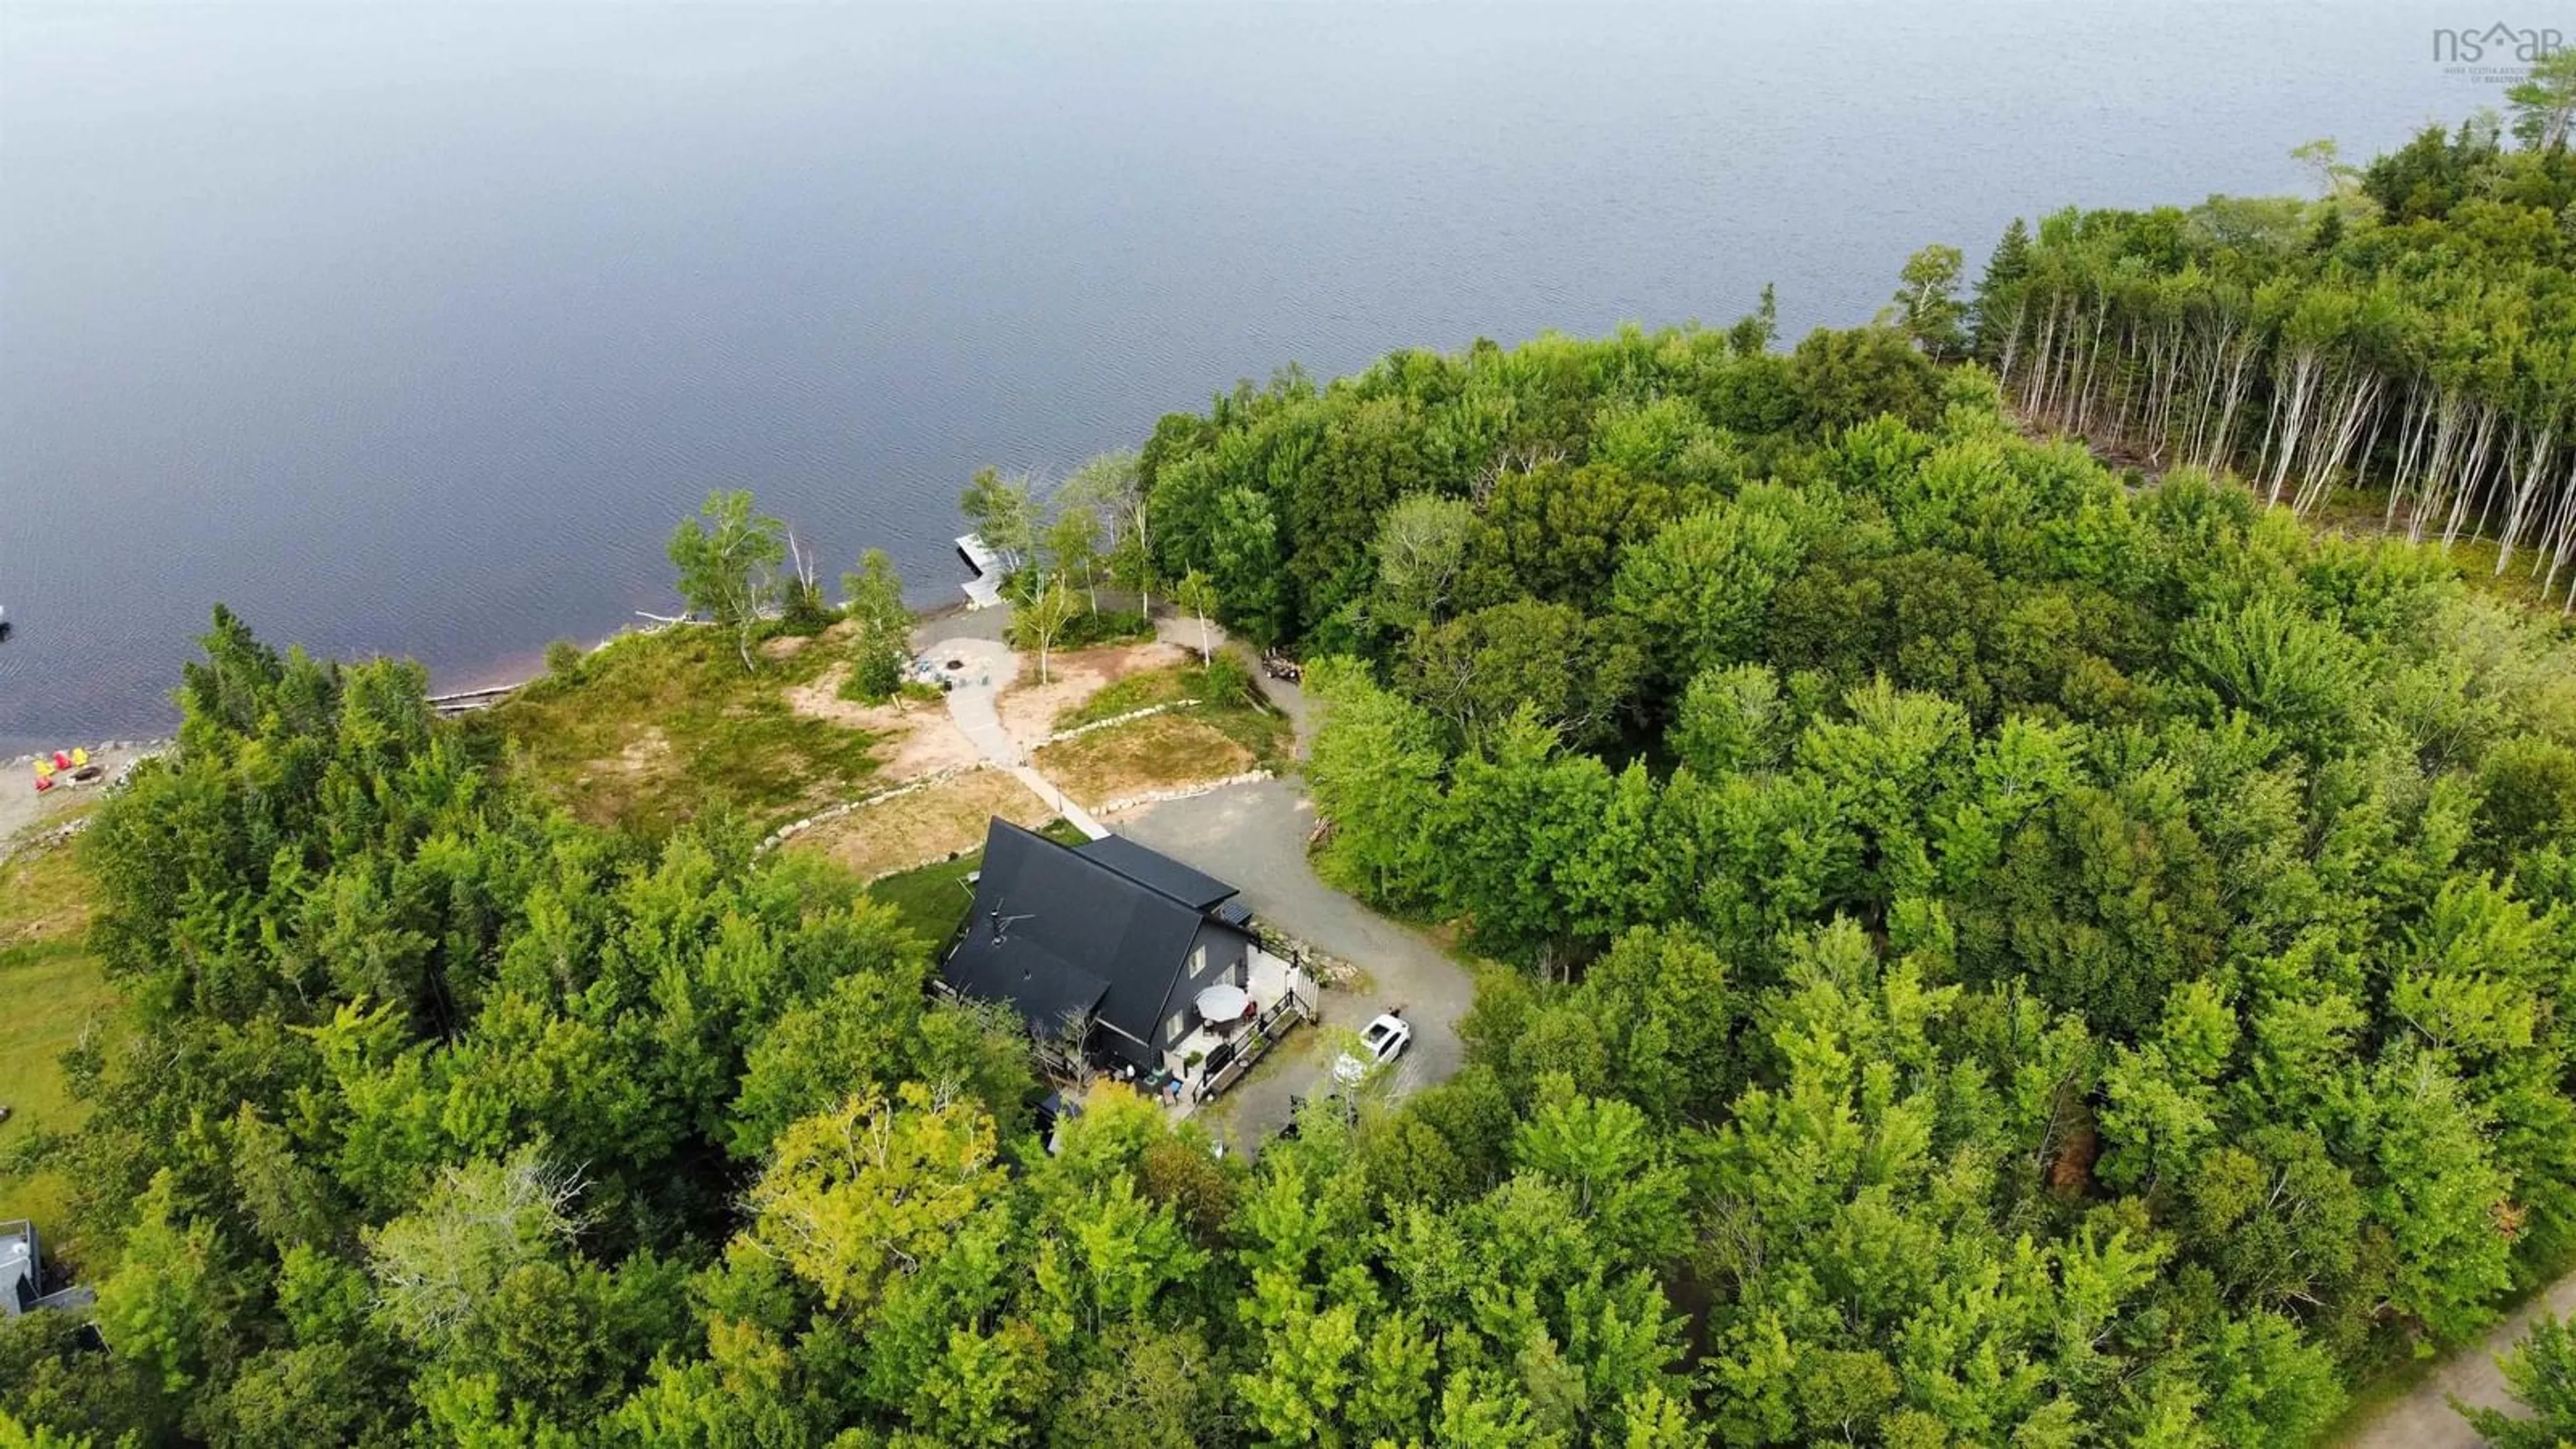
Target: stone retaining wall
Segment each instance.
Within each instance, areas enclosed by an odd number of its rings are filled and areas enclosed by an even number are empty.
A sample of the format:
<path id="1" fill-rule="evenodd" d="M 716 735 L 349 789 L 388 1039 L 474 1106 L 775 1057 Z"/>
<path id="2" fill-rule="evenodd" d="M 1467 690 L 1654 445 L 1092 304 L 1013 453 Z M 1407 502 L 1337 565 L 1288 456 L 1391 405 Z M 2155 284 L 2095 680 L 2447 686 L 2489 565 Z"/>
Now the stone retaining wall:
<path id="1" fill-rule="evenodd" d="M 1271 772 L 1262 768 L 1228 777 L 1120 798 L 1105 803 L 1092 812 L 1096 815 L 1105 816 L 1164 802 L 1198 797 L 1224 788 L 1272 779 Z"/>
<path id="2" fill-rule="evenodd" d="M 986 759 L 911 779 L 873 794 L 836 804 L 779 827 L 763 840 L 757 850 L 764 853 L 817 826 L 841 818 L 859 810 L 914 793 L 978 771 L 1004 767 Z M 1097 731 L 1200 703 L 1192 698 L 1139 709 L 1051 734 L 1040 746 L 1054 745 Z M 1184 798 L 1235 783 L 1269 777 L 1265 771 L 1115 802 L 1110 809 L 1131 808 L 1165 799 Z"/>
<path id="3" fill-rule="evenodd" d="M 1066 742 L 1090 733 L 1147 718 L 1169 711 L 1196 706 L 1201 702 L 1194 699 L 1184 699 L 1161 704 L 1153 705 L 1053 733 L 1041 742 L 1040 748 Z"/>
<path id="4" fill-rule="evenodd" d="M 813 814 L 781 826 L 762 841 L 754 853 L 763 853 L 816 826 L 836 820 L 862 809 L 924 790 L 970 774 L 996 767 L 991 761 L 978 761 L 968 765 L 955 767 L 912 779 L 873 794 L 827 807 Z"/>
<path id="5" fill-rule="evenodd" d="M 1301 967 L 1321 986 L 1335 988 L 1347 987 L 1360 976 L 1359 967 L 1291 934 L 1278 930 L 1267 922 L 1256 917 L 1254 925 L 1264 949 Z"/>

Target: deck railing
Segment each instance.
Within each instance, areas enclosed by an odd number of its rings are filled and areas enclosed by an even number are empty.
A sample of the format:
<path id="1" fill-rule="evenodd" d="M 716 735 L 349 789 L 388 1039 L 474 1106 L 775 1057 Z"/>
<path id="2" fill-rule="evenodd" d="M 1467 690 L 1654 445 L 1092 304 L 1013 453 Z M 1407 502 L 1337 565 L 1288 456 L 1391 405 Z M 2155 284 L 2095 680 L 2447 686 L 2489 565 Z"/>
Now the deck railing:
<path id="1" fill-rule="evenodd" d="M 1314 985 L 1307 973 L 1292 968 L 1287 991 L 1269 1010 L 1256 1017 L 1252 1027 L 1241 1040 L 1235 1056 L 1217 1073 L 1200 1078 L 1192 1099 L 1201 1103 L 1223 1092 L 1241 1078 L 1274 1045 L 1300 1022 L 1315 1018 Z"/>

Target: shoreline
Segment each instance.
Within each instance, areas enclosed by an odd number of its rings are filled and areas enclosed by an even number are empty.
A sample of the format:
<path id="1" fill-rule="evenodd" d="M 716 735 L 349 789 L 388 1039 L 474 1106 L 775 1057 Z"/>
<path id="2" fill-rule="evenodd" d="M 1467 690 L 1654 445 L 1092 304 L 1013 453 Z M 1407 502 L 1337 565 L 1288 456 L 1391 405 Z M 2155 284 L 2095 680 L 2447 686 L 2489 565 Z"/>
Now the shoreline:
<path id="1" fill-rule="evenodd" d="M 39 758 L 80 747 L 95 755 L 112 750 L 158 750 L 176 743 L 176 716 L 137 735 L 108 737 L 80 729 L 55 738 L 26 735 L 0 735 L 0 769 L 25 771 Z M 517 649 L 491 656 L 481 663 L 453 670 L 432 670 L 428 688 L 429 697 L 516 689 L 545 674 L 543 645 L 530 649 Z M 916 642 L 926 626 L 980 612 L 964 599 L 910 610 Z M 585 654 L 624 638 L 656 631 L 641 620 L 585 646 Z M 351 658 L 409 657 L 385 651 Z"/>
<path id="2" fill-rule="evenodd" d="M 500 694 L 523 686 L 545 675 L 544 647 L 541 648 L 502 655 L 490 662 L 448 675 L 433 671 L 428 688 L 430 699 L 480 693 Z M 925 627 L 938 622 L 983 611 L 963 600 L 909 611 L 916 641 Z M 593 653 L 623 639 L 654 634 L 672 625 L 666 622 L 638 626 L 630 625 L 583 647 L 585 654 Z"/>

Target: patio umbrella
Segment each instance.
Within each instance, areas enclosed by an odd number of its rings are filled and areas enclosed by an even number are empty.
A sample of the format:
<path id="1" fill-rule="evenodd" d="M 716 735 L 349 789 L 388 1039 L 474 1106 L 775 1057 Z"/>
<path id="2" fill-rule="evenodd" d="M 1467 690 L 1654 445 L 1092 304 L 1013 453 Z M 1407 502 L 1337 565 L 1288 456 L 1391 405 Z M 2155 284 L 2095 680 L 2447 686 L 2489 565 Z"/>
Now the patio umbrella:
<path id="1" fill-rule="evenodd" d="M 1232 1021 L 1243 1016 L 1250 1005 L 1250 999 L 1244 990 L 1233 985 L 1220 983 L 1200 991 L 1195 1000 L 1195 1006 L 1202 1019 L 1214 1022 Z"/>

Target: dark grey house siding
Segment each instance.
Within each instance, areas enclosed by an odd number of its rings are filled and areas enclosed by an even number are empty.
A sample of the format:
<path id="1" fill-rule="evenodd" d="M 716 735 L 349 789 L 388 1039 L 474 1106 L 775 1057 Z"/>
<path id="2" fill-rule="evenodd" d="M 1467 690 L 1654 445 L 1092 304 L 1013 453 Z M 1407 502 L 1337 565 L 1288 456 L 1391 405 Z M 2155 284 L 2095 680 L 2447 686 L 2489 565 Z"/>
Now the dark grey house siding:
<path id="1" fill-rule="evenodd" d="M 1257 942 L 1249 934 L 1221 922 L 1210 920 L 1203 923 L 1193 940 L 1190 961 L 1195 961 L 1200 950 L 1206 951 L 1206 966 L 1194 970 L 1186 963 L 1161 1020 L 1162 1030 L 1158 1046 L 1169 1049 L 1191 1029 L 1191 1009 L 1200 991 L 1219 984 L 1241 984 L 1248 953 Z M 1172 1029 L 1175 1017 L 1181 1020 L 1179 1029 Z"/>

